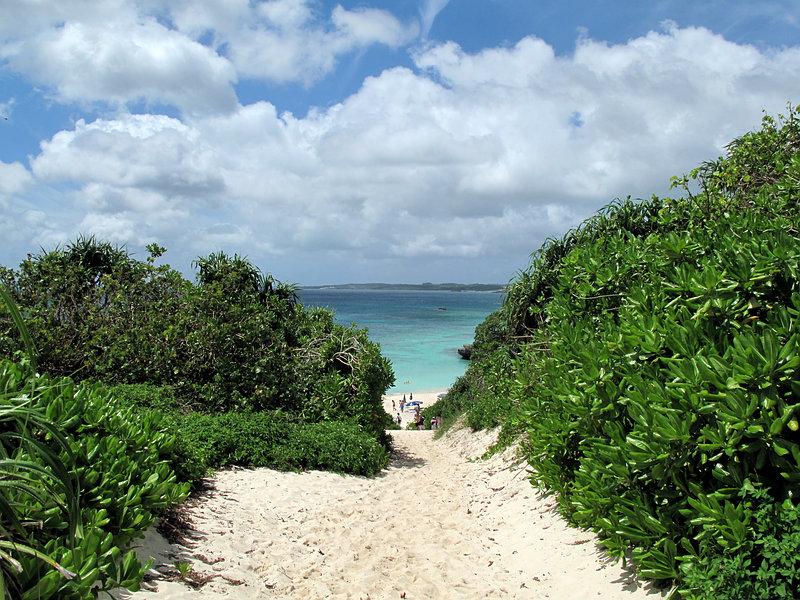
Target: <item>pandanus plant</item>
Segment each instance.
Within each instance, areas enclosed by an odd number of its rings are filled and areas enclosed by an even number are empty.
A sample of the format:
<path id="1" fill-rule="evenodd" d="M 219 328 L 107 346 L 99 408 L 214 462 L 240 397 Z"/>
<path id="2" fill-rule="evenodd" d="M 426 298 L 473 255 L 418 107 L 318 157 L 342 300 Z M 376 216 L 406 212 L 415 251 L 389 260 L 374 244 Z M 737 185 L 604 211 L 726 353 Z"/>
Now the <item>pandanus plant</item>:
<path id="1" fill-rule="evenodd" d="M 68 442 L 57 426 L 31 406 L 33 395 L 33 388 L 30 395 L 0 391 L 0 598 L 15 597 L 17 575 L 22 572 L 22 563 L 15 557 L 24 554 L 33 556 L 57 570 L 67 579 L 75 576 L 44 552 L 37 542 L 35 533 L 37 524 L 26 519 L 25 507 L 32 500 L 42 506 L 59 506 L 69 524 L 70 537 L 75 538 L 79 524 L 79 503 L 74 479 L 59 457 L 58 450 L 70 451 Z M 25 347 L 27 358 L 35 368 L 36 351 L 21 315 L 6 289 L 0 286 L 0 306 L 5 306 L 18 328 Z"/>

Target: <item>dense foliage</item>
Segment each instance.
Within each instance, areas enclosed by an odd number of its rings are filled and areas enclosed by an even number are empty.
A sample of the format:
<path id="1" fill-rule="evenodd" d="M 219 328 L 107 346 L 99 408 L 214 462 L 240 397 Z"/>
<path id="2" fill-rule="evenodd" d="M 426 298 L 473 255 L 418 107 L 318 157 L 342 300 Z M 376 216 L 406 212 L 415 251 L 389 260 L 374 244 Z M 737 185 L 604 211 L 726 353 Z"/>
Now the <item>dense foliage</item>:
<path id="1" fill-rule="evenodd" d="M 464 378 L 457 382 L 446 401 L 477 416 L 475 424 L 504 420 L 507 431 L 523 432 L 534 483 L 556 494 L 563 512 L 576 524 L 596 530 L 609 553 L 624 560 L 629 556 L 640 573 L 649 578 L 676 582 L 679 592 L 691 598 L 797 598 L 800 480 L 800 267 L 800 121 L 791 107 L 787 118 L 765 117 L 762 129 L 733 142 L 727 155 L 675 180 L 689 198 L 616 202 L 560 240 L 549 240 L 511 284 L 502 310 L 489 318 L 476 334 L 474 359 Z"/>
<path id="2" fill-rule="evenodd" d="M 245 412 L 214 415 L 195 413 L 181 420 L 181 439 L 197 452 L 195 460 L 207 465 L 255 467 L 268 467 L 283 470 L 296 470 L 315 469 L 370 476 L 380 470 L 388 462 L 388 452 L 376 439 L 364 435 L 358 424 L 339 421 L 299 422 L 293 419 L 289 413 L 271 411 L 253 413 Z"/>
<path id="3" fill-rule="evenodd" d="M 303 309 L 292 287 L 263 274 L 242 257 L 218 253 L 197 259 L 197 284 L 191 284 L 167 266 L 154 266 L 164 249 L 151 244 L 147 261 L 137 261 L 125 250 L 91 238 L 81 238 L 74 243 L 28 257 L 17 270 L 5 268 L 2 274 L 27 322 L 39 355 L 40 370 L 51 374 L 112 384 L 142 384 L 164 389 L 184 411 L 281 410 L 297 413 L 304 421 L 341 420 L 361 425 L 368 434 L 379 439 L 390 419 L 382 409 L 381 396 L 394 380 L 390 365 L 364 331 L 337 325 L 328 311 Z M 0 319 L 0 347 L 7 356 L 19 345 L 11 318 Z"/>
<path id="4" fill-rule="evenodd" d="M 168 459 L 175 438 L 163 429 L 154 416 L 138 415 L 118 403 L 98 386 L 76 385 L 71 379 L 36 375 L 28 362 L 1 361 L 0 368 L 1 412 L 4 416 L 0 436 L 4 460 L 0 466 L 0 528 L 1 547 L 8 553 L 2 570 L 8 596 L 15 598 L 93 598 L 97 591 L 122 586 L 137 590 L 145 569 L 127 545 L 153 523 L 157 514 L 169 505 L 184 499 L 188 491 L 188 484 L 178 484 Z M 20 543 L 32 551 L 22 550 Z"/>
<path id="5" fill-rule="evenodd" d="M 233 465 L 299 469 L 316 468 L 372 476 L 388 462 L 386 428 L 392 418 L 382 410 L 382 395 L 394 380 L 390 365 L 363 330 L 338 326 L 328 311 L 303 309 L 292 287 L 261 273 L 244 258 L 218 253 L 197 259 L 197 283 L 190 283 L 168 266 L 155 266 L 164 249 L 151 244 L 147 261 L 136 261 L 126 250 L 90 237 L 28 257 L 17 269 L 0 267 L 4 301 L 0 319 L 0 390 L 0 596 L 32 598 L 90 598 L 103 589 L 121 586 L 137 589 L 145 569 L 126 546 L 143 532 L 166 506 L 185 497 L 189 486 L 212 468 Z"/>
<path id="6" fill-rule="evenodd" d="M 167 266 L 154 266 L 164 249 L 152 244 L 147 261 L 137 261 L 125 250 L 91 238 L 82 238 L 67 246 L 29 256 L 16 270 L 4 269 L 3 276 L 26 319 L 39 352 L 41 369 L 52 374 L 113 383 L 139 383 L 171 387 L 188 408 L 215 411 L 246 408 L 256 410 L 279 409 L 305 412 L 309 418 L 344 418 L 360 423 L 376 435 L 385 425 L 379 397 L 393 381 L 391 369 L 364 331 L 335 325 L 330 313 L 320 310 L 308 311 L 299 305 L 293 288 L 263 274 L 242 257 L 217 253 L 197 259 L 197 284 L 192 284 Z M 6 335 L 1 338 L 6 354 L 16 348 L 14 325 L 6 318 Z"/>

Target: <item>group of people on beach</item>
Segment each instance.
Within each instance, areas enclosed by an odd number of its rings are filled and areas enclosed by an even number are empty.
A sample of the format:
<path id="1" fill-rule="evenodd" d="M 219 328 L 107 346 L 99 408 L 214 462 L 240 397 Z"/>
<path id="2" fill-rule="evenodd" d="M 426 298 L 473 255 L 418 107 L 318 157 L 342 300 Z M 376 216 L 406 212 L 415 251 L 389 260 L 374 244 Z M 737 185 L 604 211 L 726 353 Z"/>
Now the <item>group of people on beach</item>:
<path id="1" fill-rule="evenodd" d="M 407 402 L 406 401 L 406 396 L 404 393 L 403 398 L 400 402 L 400 412 L 402 413 L 404 409 Z M 393 411 L 396 410 L 396 404 L 394 399 L 392 399 L 392 407 Z M 413 402 L 413 393 L 414 392 L 410 393 L 410 397 L 409 402 Z"/>
<path id="2" fill-rule="evenodd" d="M 420 403 L 414 403 L 414 419 L 413 423 L 418 430 L 422 430 L 426 429 L 425 422 L 425 417 L 421 414 Z M 413 403 L 413 393 L 410 393 L 409 398 L 407 403 L 405 393 L 400 403 L 400 412 L 397 413 L 395 420 L 398 425 L 402 425 L 402 413 L 408 404 L 409 405 Z M 436 429 L 441 427 L 442 421 L 441 417 L 431 418 L 430 429 Z M 392 407 L 393 411 L 397 409 L 396 404 L 394 399 L 392 399 Z"/>

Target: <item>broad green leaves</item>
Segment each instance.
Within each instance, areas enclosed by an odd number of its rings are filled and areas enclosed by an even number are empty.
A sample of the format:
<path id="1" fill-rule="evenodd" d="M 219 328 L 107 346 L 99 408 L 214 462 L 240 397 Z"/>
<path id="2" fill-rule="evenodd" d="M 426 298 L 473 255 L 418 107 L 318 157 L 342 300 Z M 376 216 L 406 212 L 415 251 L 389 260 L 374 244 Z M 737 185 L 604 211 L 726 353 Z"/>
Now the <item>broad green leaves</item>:
<path id="1" fill-rule="evenodd" d="M 595 529 L 609 552 L 620 559 L 630 555 L 640 572 L 649 578 L 682 580 L 686 573 L 711 573 L 710 564 L 728 566 L 738 553 L 761 565 L 761 549 L 780 542 L 752 524 L 779 505 L 794 516 L 800 493 L 800 230 L 800 123 L 793 109 L 787 119 L 765 118 L 763 129 L 733 142 L 728 156 L 704 165 L 676 183 L 687 188 L 690 178 L 697 180 L 703 192 L 686 200 L 658 199 L 617 202 L 559 240 L 550 240 L 533 257 L 531 267 L 512 281 L 503 310 L 506 327 L 494 336 L 505 341 L 512 367 L 509 403 L 520 410 L 510 421 L 527 429 L 525 447 L 536 484 L 557 494 L 561 508 L 578 525 Z M 485 361 L 469 367 L 488 382 L 495 366 Z M 743 578 L 756 577 L 743 562 L 738 565 Z M 781 579 L 772 571 L 756 575 L 764 581 Z M 787 536 L 800 537 L 796 517 Z M 757 495 L 761 513 L 745 491 Z M 797 572 L 800 566 L 794 558 L 788 565 Z M 685 593 L 703 587 L 692 582 Z M 775 597 L 785 597 L 776 583 Z"/>
<path id="2" fill-rule="evenodd" d="M 39 523 L 37 529 L 28 529 L 22 540 L 36 552 L 19 554 L 14 547 L 6 549 L 19 562 L 14 584 L 24 598 L 92 598 L 97 590 L 121 586 L 137 589 L 145 570 L 132 551 L 121 551 L 153 523 L 156 513 L 187 496 L 189 484 L 179 484 L 167 461 L 174 439 L 164 431 L 155 415 L 141 416 L 124 407 L 97 386 L 75 384 L 72 380 L 37 376 L 27 364 L 4 361 L 0 363 L 0 386 L 2 390 L 0 443 L 5 461 L 0 486 L 10 491 L 5 507 L 13 512 L 2 511 L 3 528 L 18 521 Z M 23 419 L 29 428 L 28 441 L 8 424 Z M 59 568 L 75 574 L 68 580 Z M 6 449 L 16 448 L 12 457 Z M 59 569 L 49 567 L 55 562 Z"/>

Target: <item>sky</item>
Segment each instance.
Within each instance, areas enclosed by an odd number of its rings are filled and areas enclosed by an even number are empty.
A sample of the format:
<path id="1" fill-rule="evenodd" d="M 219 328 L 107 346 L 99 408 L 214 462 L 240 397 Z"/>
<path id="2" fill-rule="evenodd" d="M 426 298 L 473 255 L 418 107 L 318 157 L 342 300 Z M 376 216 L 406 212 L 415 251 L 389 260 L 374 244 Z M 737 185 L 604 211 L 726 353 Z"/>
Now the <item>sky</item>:
<path id="1" fill-rule="evenodd" d="M 164 261 L 193 279 L 195 258 L 219 251 L 242 256 L 281 281 L 303 285 L 355 282 L 509 282 L 550 236 L 558 238 L 616 198 L 678 195 L 669 180 L 721 155 L 730 141 L 759 127 L 763 114 L 777 115 L 800 101 L 800 3 L 795 0 L 381 0 L 1 0 L 0 5 L 0 264 L 15 268 L 27 254 L 48 251 L 88 235 L 123 246 L 142 261 L 151 242 L 167 248 Z"/>

